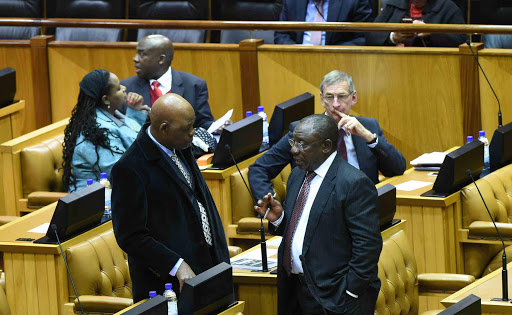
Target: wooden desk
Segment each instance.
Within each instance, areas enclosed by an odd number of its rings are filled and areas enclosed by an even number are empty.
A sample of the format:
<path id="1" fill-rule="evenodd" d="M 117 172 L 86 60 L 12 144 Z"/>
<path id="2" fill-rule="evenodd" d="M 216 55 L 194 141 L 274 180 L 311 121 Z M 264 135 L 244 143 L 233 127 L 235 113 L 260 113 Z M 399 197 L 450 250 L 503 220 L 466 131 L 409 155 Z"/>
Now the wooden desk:
<path id="1" fill-rule="evenodd" d="M 209 188 L 218 210 L 223 224 L 225 233 L 228 240 L 228 245 L 234 245 L 234 239 L 229 237 L 228 236 L 228 229 L 233 223 L 232 219 L 233 215 L 231 203 L 231 183 L 230 176 L 234 173 L 238 173 L 236 166 L 232 166 L 222 170 L 216 170 L 208 169 L 201 171 L 202 174 Z M 248 167 L 255 162 L 255 160 L 264 153 L 261 153 L 238 163 L 239 167 L 241 170 Z"/>
<path id="2" fill-rule="evenodd" d="M 235 297 L 236 299 L 245 301 L 247 306 L 244 314 L 247 315 L 273 314 L 277 314 L 277 274 L 264 273 L 260 272 L 252 272 L 248 270 L 237 269 L 233 269 L 233 281 L 235 285 Z M 401 222 L 381 232 L 383 240 L 387 239 L 392 235 L 396 234 L 399 230 L 403 230 L 406 226 L 406 222 Z M 259 245 L 258 245 L 232 258 L 241 256 L 249 252 L 261 250 Z M 281 237 L 274 237 L 267 241 L 269 243 Z M 273 246 L 267 245 L 267 248 L 277 248 Z"/>
<path id="3" fill-rule="evenodd" d="M 448 307 L 458 302 L 471 294 L 473 294 L 481 298 L 482 314 L 512 314 L 512 303 L 508 302 L 499 302 L 489 301 L 493 298 L 502 297 L 502 289 L 501 280 L 502 268 L 500 267 L 499 269 L 484 277 L 476 281 L 470 285 L 460 290 L 441 301 L 444 306 Z M 512 281 L 512 275 L 509 271 L 508 276 L 509 288 Z M 512 270 L 512 262 L 507 265 L 508 270 Z M 509 292 L 509 298 L 510 296 L 510 290 Z"/>
<path id="4" fill-rule="evenodd" d="M 13 315 L 22 315 L 45 314 L 52 315 L 65 313 L 65 303 L 72 302 L 68 288 L 68 277 L 65 265 L 58 245 L 42 244 L 35 244 L 31 242 L 15 241 L 19 237 L 37 239 L 45 235 L 45 233 L 32 233 L 28 231 L 45 223 L 49 223 L 53 215 L 57 203 L 52 204 L 12 222 L 0 227 L 0 249 L 3 253 L 6 284 L 6 294 Z M 63 250 L 112 228 L 110 221 L 89 231 L 62 243 Z"/>
<path id="5" fill-rule="evenodd" d="M 238 304 L 237 304 L 226 310 L 218 314 L 219 315 L 243 315 L 244 308 L 245 306 L 245 302 L 243 301 L 239 301 Z M 143 303 L 148 300 L 143 300 L 121 311 L 114 314 L 114 315 L 118 315 L 123 314 L 139 305 Z"/>
<path id="6" fill-rule="evenodd" d="M 406 232 L 414 253 L 419 273 L 457 273 L 456 252 L 458 248 L 456 244 L 456 223 L 459 219 L 461 205 L 460 192 L 455 193 L 443 198 L 421 197 L 421 194 L 431 189 L 437 177 L 427 176 L 428 171 L 415 171 L 412 167 L 401 176 L 391 178 L 378 185 L 389 184 L 396 185 L 412 180 L 429 182 L 433 184 L 422 188 L 411 191 L 405 191 L 397 190 L 397 210 L 394 218 L 405 220 L 407 225 Z"/>

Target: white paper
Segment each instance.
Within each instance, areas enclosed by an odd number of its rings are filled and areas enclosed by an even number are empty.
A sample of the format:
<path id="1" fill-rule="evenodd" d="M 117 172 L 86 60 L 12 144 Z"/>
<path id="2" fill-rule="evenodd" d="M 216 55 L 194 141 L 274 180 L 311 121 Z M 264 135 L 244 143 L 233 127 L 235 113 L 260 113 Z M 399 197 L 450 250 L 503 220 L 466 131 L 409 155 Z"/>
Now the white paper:
<path id="1" fill-rule="evenodd" d="M 267 247 L 269 247 L 269 246 L 278 248 L 279 247 L 282 240 L 282 237 L 275 237 L 277 238 L 273 238 L 273 239 L 266 242 Z"/>
<path id="2" fill-rule="evenodd" d="M 227 112 L 224 116 L 217 120 L 212 123 L 208 130 L 209 133 L 212 133 L 223 125 L 225 124 L 225 122 L 231 118 L 233 111 L 233 109 L 231 109 L 227 111 Z"/>
<path id="3" fill-rule="evenodd" d="M 44 223 L 32 229 L 27 232 L 35 233 L 39 233 L 46 234 L 50 225 L 50 223 Z"/>
<path id="4" fill-rule="evenodd" d="M 414 166 L 419 165 L 440 165 L 442 164 L 447 153 L 443 152 L 433 152 L 429 153 L 426 153 L 411 161 L 410 164 Z"/>
<path id="5" fill-rule="evenodd" d="M 414 190 L 430 185 L 432 185 L 432 182 L 428 182 L 412 180 L 397 185 L 395 186 L 397 190 L 406 191 L 410 191 Z"/>

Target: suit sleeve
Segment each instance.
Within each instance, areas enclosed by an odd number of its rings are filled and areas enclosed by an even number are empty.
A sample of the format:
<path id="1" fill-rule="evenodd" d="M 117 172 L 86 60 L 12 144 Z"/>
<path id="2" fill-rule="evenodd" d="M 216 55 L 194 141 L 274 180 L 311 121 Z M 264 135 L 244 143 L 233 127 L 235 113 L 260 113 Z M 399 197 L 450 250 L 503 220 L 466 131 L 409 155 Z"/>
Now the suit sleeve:
<path id="1" fill-rule="evenodd" d="M 289 31 L 275 31 L 274 38 L 274 43 L 277 44 L 286 44 L 293 45 L 298 43 L 293 39 L 292 40 L 291 32 Z M 288 10 L 288 1 L 284 1 L 282 9 L 280 16 L 280 21 L 289 21 Z"/>
<path id="2" fill-rule="evenodd" d="M 207 86 L 205 81 L 203 81 L 197 86 L 196 97 L 196 102 L 197 106 L 195 109 L 196 119 L 194 127 L 201 127 L 207 130 L 214 121 L 208 101 L 209 95 Z"/>
<path id="3" fill-rule="evenodd" d="M 137 260 L 145 263 L 148 269 L 163 279 L 167 278 L 173 266 L 178 262 L 180 255 L 166 247 L 166 246 L 154 239 L 146 226 L 147 218 L 147 204 L 146 202 L 147 194 L 144 183 L 140 175 L 134 170 L 128 167 L 124 167 L 117 163 L 112 170 L 112 220 L 114 232 L 119 246 L 130 256 Z"/>
<path id="4" fill-rule="evenodd" d="M 377 165 L 378 169 L 384 176 L 389 177 L 395 176 L 403 174 L 406 168 L 406 161 L 402 154 L 391 144 L 387 140 L 384 135 L 382 129 L 381 129 L 377 120 L 374 120 L 376 127 L 377 131 L 378 143 L 375 148 L 371 149 L 373 153 L 377 159 Z"/>
<path id="5" fill-rule="evenodd" d="M 291 130 L 289 133 L 282 138 L 269 150 L 256 160 L 254 164 L 249 167 L 248 176 L 251 189 L 256 199 L 261 199 L 269 192 L 273 194 L 274 192 L 272 185 L 271 180 L 277 176 L 284 168 L 288 164 L 293 160 L 290 150 L 291 148 L 288 140 L 294 136 Z"/>
<path id="6" fill-rule="evenodd" d="M 457 47 L 462 44 L 467 40 L 467 34 L 450 34 L 436 33 L 432 33 L 431 35 L 425 38 L 425 42 L 428 47 Z M 450 14 L 446 20 L 444 24 L 466 24 L 461 9 L 455 8 Z"/>
<path id="7" fill-rule="evenodd" d="M 371 281 L 377 276 L 376 269 L 382 247 L 382 239 L 379 227 L 379 217 L 377 195 L 374 185 L 369 178 L 360 176 L 351 186 L 349 191 L 344 209 L 348 228 L 352 241 L 352 257 L 349 263 L 349 270 L 346 277 L 347 290 L 357 295 L 364 293 Z"/>
<path id="8" fill-rule="evenodd" d="M 368 0 L 360 0 L 355 2 L 355 7 L 351 15 L 352 15 L 350 22 L 372 22 L 372 18 L 371 15 L 372 11 L 370 6 Z M 354 46 L 361 46 L 365 44 L 365 34 L 360 32 L 356 32 L 358 33 L 353 33 L 353 37 L 351 40 L 340 43 L 336 43 L 337 45 Z"/>
<path id="9" fill-rule="evenodd" d="M 366 46 L 373 46 L 394 45 L 388 39 L 390 35 L 390 32 L 369 32 L 365 34 L 366 36 Z M 377 23 L 393 23 L 391 22 L 399 23 L 399 21 L 391 21 L 392 16 L 394 15 L 394 11 L 392 6 L 386 5 L 380 14 L 375 18 L 374 22 Z"/>

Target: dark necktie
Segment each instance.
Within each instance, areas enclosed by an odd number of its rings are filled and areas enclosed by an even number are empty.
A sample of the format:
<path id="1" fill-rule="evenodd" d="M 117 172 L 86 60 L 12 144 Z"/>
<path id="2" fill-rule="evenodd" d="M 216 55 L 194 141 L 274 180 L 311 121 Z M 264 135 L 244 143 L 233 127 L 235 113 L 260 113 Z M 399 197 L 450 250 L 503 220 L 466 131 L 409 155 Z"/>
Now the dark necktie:
<path id="1" fill-rule="evenodd" d="M 339 129 L 339 135 L 337 149 L 338 154 L 346 161 L 348 161 L 347 156 L 347 151 L 344 136 L 345 136 L 345 132 L 343 129 Z"/>
<path id="2" fill-rule="evenodd" d="M 312 179 L 316 176 L 316 173 L 313 171 L 307 174 L 298 196 L 294 207 L 291 216 L 290 221 L 288 225 L 287 230 L 284 241 L 284 247 L 285 245 L 283 260 L 283 264 L 288 276 L 291 272 L 292 267 L 291 252 L 293 237 L 295 232 L 302 214 L 309 192 Z"/>

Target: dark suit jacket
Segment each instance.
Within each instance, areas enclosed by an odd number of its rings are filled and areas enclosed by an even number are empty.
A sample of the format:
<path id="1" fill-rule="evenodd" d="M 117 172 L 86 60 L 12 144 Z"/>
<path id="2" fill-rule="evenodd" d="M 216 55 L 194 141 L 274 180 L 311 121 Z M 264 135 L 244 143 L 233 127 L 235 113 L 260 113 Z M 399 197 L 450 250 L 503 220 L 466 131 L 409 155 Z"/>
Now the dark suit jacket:
<path id="1" fill-rule="evenodd" d="M 176 151 L 187 166 L 194 179 L 195 195 L 180 171 L 174 163 L 148 136 L 146 130 L 147 124 L 140 131 L 136 140 L 112 169 L 112 204 L 113 226 L 118 244 L 128 254 L 129 268 L 132 281 L 134 302 L 147 298 L 149 290 L 155 290 L 161 294 L 166 282 L 171 282 L 175 288 L 179 285 L 176 277 L 172 277 L 168 274 L 181 257 L 189 264 L 193 271 L 198 274 L 221 262 L 229 262 L 229 255 L 222 223 L 212 197 L 206 184 L 189 149 Z M 204 238 L 200 213 L 195 196 L 199 197 L 207 211 L 214 244 L 211 252 Z"/>
<path id="2" fill-rule="evenodd" d="M 342 313 L 354 308 L 354 303 L 371 308 L 373 313 L 380 284 L 377 265 L 382 247 L 382 240 L 379 228 L 379 216 L 376 189 L 372 182 L 361 172 L 337 155 L 334 160 L 325 177 L 316 196 L 311 209 L 304 239 L 301 259 L 305 277 L 310 292 L 323 307 L 335 313 Z M 285 218 L 274 234 L 286 235 L 286 231 L 296 200 L 305 177 L 306 172 L 295 167 L 288 180 L 286 200 L 284 204 Z M 290 287 L 291 283 L 282 264 L 284 249 L 284 242 L 282 242 L 278 252 L 278 314 L 289 314 L 288 308 L 294 304 L 294 296 Z M 346 290 L 361 297 L 356 300 L 346 294 Z M 273 225 L 269 224 L 272 232 Z M 373 295 L 367 294 L 372 290 Z"/>
<path id="3" fill-rule="evenodd" d="M 329 0 L 327 22 L 371 22 L 371 9 L 368 0 Z M 284 0 L 280 18 L 281 21 L 305 21 L 307 8 L 307 4 L 309 0 Z M 364 45 L 364 33 L 335 32 L 326 32 L 325 45 Z M 276 31 L 274 38 L 275 44 L 302 44 L 304 31 Z"/>
<path id="4" fill-rule="evenodd" d="M 389 143 L 385 137 L 376 119 L 356 116 L 363 126 L 378 136 L 378 145 L 371 150 L 363 138 L 356 136 L 352 136 L 353 141 L 358 160 L 359 168 L 376 184 L 379 182 L 378 175 L 379 170 L 385 176 L 390 177 L 403 174 L 406 167 L 406 161 L 402 154 Z M 264 155 L 257 159 L 255 163 L 249 167 L 249 180 L 251 188 L 256 198 L 260 199 L 269 192 L 273 192 L 271 180 L 277 176 L 288 163 L 295 165 L 288 140 L 293 137 L 293 131 L 298 122 L 293 122 L 290 126 L 290 132 L 285 136 L 268 151 Z"/>
<path id="5" fill-rule="evenodd" d="M 171 92 L 179 95 L 186 99 L 191 104 L 194 109 L 196 117 L 194 127 L 202 127 L 207 129 L 214 120 L 211 111 L 208 101 L 208 89 L 205 81 L 197 76 L 184 72 L 172 69 L 172 81 Z M 144 102 L 149 105 L 151 99 L 149 81 L 143 80 L 137 76 L 133 76 L 121 81 L 121 84 L 126 86 L 126 92 L 134 92 L 139 94 L 144 97 Z M 142 126 L 145 122 L 146 118 L 146 113 L 127 110 L 126 104 L 122 106 L 121 112 L 126 113 L 131 117 L 138 121 Z"/>
<path id="6" fill-rule="evenodd" d="M 422 19 L 425 23 L 432 24 L 465 24 L 464 15 L 457 5 L 450 0 L 429 0 L 423 10 L 423 15 Z M 375 22 L 384 23 L 401 23 L 402 19 L 408 12 L 408 0 L 389 0 L 381 12 L 375 20 Z M 423 38 L 427 47 L 456 47 L 465 42 L 468 37 L 464 34 L 447 34 L 433 33 L 429 36 Z M 366 33 L 366 45 L 374 46 L 387 45 L 393 45 L 389 39 L 390 33 L 380 33 Z M 423 41 L 418 37 L 414 37 L 413 46 L 424 46 Z"/>

